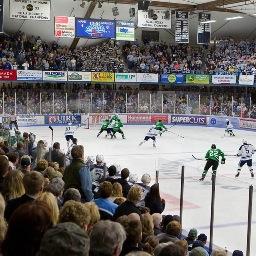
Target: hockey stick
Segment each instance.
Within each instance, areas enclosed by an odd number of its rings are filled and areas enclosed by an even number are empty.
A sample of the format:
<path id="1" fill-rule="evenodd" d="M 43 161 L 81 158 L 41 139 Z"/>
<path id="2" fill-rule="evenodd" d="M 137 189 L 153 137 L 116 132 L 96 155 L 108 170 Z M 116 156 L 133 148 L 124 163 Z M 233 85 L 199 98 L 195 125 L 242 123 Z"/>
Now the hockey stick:
<path id="1" fill-rule="evenodd" d="M 238 156 L 236 154 L 234 155 L 225 154 L 225 156 Z"/>
<path id="2" fill-rule="evenodd" d="M 181 135 L 176 133 L 169 130 L 167 131 L 169 132 L 177 136 L 177 137 L 184 138 L 185 138 L 185 137 Z"/>
<path id="3" fill-rule="evenodd" d="M 192 157 L 196 160 L 202 160 L 203 161 L 205 159 L 195 157 L 193 154 Z"/>

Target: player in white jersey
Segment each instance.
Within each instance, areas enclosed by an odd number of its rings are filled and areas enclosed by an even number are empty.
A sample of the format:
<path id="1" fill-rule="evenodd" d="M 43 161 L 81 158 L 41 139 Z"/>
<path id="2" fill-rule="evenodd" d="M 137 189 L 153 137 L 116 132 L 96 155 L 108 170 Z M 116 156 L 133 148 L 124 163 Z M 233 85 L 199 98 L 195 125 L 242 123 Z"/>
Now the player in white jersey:
<path id="1" fill-rule="evenodd" d="M 246 140 L 243 140 L 243 144 L 241 145 L 237 154 L 237 156 L 240 156 L 240 160 L 238 165 L 237 174 L 234 176 L 237 177 L 240 175 L 241 167 L 242 169 L 243 165 L 247 164 L 248 167 L 251 174 L 251 177 L 255 177 L 254 176 L 252 165 L 252 155 L 254 154 L 255 150 L 254 146 L 250 144 L 248 144 Z"/>
<path id="2" fill-rule="evenodd" d="M 64 133 L 67 143 L 67 145 L 68 149 L 70 147 L 70 143 L 72 143 L 74 139 L 74 133 L 76 129 L 73 127 L 72 128 L 72 123 L 69 123 L 67 127 L 65 129 L 65 133 Z"/>
<path id="3" fill-rule="evenodd" d="M 144 143 L 150 139 L 153 140 L 153 147 L 156 147 L 156 137 L 159 133 L 158 129 L 157 131 L 155 125 L 151 127 L 147 133 L 144 139 L 144 141 L 140 142 L 139 146 L 140 146 Z"/>
<path id="4" fill-rule="evenodd" d="M 233 132 L 233 126 L 231 122 L 230 123 L 229 119 L 226 119 L 226 128 L 225 132 L 231 136 L 235 136 L 235 134 Z"/>

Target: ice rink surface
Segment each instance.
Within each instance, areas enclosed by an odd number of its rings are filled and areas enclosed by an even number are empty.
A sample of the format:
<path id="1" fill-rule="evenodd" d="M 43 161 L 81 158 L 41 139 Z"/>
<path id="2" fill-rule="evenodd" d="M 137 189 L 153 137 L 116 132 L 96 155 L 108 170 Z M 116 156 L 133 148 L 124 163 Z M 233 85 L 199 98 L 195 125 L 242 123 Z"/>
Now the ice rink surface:
<path id="1" fill-rule="evenodd" d="M 197 228 L 200 233 L 205 233 L 209 237 L 211 186 L 210 171 L 204 182 L 197 181 L 201 176 L 205 161 L 200 161 L 193 159 L 192 154 L 202 159 L 206 152 L 210 147 L 213 142 L 227 154 L 236 154 L 238 149 L 241 144 L 243 139 L 256 146 L 255 132 L 239 130 L 235 131 L 236 137 L 223 137 L 224 129 L 212 128 L 184 126 L 175 126 L 170 129 L 173 133 L 168 132 L 157 138 L 157 147 L 153 148 L 151 140 L 139 147 L 138 143 L 143 140 L 149 126 L 124 126 L 124 131 L 126 138 L 124 141 L 118 133 L 117 139 L 107 139 L 104 134 L 97 138 L 98 127 L 93 127 L 89 129 L 78 128 L 74 136 L 78 138 L 78 144 L 84 145 L 87 156 L 96 156 L 98 153 L 104 155 L 107 165 L 115 164 L 119 164 L 121 168 L 128 167 L 131 173 L 135 173 L 140 178 L 143 173 L 150 173 L 153 178 L 151 183 L 154 183 L 155 171 L 159 169 L 159 179 L 161 194 L 165 199 L 167 204 L 164 214 L 179 214 L 180 177 L 181 165 L 185 165 L 185 180 L 184 201 L 183 228 L 188 230 L 191 228 Z M 254 185 L 254 191 L 256 191 L 256 178 L 252 179 L 249 172 L 248 168 L 244 166 L 239 178 L 235 178 L 239 158 L 231 156 L 226 157 L 226 165 L 219 165 L 216 182 L 216 192 L 214 232 L 214 243 L 231 251 L 235 249 L 239 249 L 245 252 L 246 246 L 247 220 L 249 185 Z M 51 138 L 50 131 L 48 127 L 21 128 L 22 131 L 31 131 L 37 135 L 37 140 L 43 139 L 51 143 Z M 251 255 L 256 255 L 256 202 L 256 195 L 254 192 L 252 224 L 252 240 Z M 54 127 L 54 141 L 59 141 L 63 150 L 67 147 L 64 136 L 64 127 Z M 184 139 L 180 137 L 172 133 L 183 135 Z M 255 167 L 255 160 L 253 160 Z"/>

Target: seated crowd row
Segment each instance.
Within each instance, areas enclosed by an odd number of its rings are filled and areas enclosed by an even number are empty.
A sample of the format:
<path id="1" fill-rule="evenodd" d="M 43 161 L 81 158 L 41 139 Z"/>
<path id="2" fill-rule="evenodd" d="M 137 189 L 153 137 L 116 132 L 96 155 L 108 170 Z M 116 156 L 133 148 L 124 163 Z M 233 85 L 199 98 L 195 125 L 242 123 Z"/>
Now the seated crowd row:
<path id="1" fill-rule="evenodd" d="M 0 144 L 0 255 L 7 256 L 56 256 L 61 255 L 96 256 L 100 255 L 109 256 L 129 255 L 182 256 L 208 256 L 207 237 L 204 233 L 198 235 L 198 231 L 193 227 L 186 236 L 182 229 L 179 216 L 175 215 L 162 215 L 165 208 L 165 200 L 161 198 L 158 184 L 153 184 L 150 175 L 146 173 L 141 177 L 141 182 L 137 182 L 135 177 L 125 167 L 118 175 L 118 168 L 114 165 L 107 167 L 102 155 L 97 155 L 95 164 L 92 160 L 85 158 L 83 145 L 74 145 L 71 151 L 70 165 L 66 165 L 62 163 L 66 155 L 60 151 L 60 146 L 58 142 L 54 143 L 53 151 L 44 152 L 38 148 L 34 155 L 26 155 L 14 148 L 9 147 L 6 142 Z M 228 255 L 225 250 L 215 250 L 212 255 L 221 256 Z M 233 252 L 233 256 L 243 256 L 242 252 L 237 250 Z"/>

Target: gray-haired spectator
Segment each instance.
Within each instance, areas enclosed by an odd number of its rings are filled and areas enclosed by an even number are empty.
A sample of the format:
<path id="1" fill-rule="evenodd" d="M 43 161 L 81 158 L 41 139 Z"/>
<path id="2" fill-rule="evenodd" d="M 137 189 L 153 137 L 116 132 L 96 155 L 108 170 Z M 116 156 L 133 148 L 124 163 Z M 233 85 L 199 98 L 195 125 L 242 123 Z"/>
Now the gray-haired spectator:
<path id="1" fill-rule="evenodd" d="M 112 222 L 108 220 L 104 220 L 106 221 L 100 221 L 96 224 L 94 226 L 91 233 L 90 238 L 90 255 L 93 256 L 99 256 L 103 255 L 108 256 L 117 256 L 121 254 L 123 244 L 126 238 L 126 234 L 124 229 L 122 225 L 116 222 Z"/>
<path id="2" fill-rule="evenodd" d="M 70 188 L 66 190 L 63 195 L 63 204 L 67 201 L 72 200 L 76 201 L 81 202 L 81 195 L 78 189 L 72 188 Z"/>
<path id="3" fill-rule="evenodd" d="M 63 201 L 62 195 L 64 190 L 64 186 L 65 184 L 61 177 L 55 177 L 57 178 L 53 178 L 47 186 L 45 190 L 51 192 L 57 199 L 58 206 L 61 207 L 62 203 L 63 204 L 62 200 Z"/>
<path id="4" fill-rule="evenodd" d="M 37 256 L 55 256 L 70 255 L 89 256 L 90 240 L 88 236 L 83 229 L 80 228 L 77 224 L 69 222 L 64 223 L 60 223 L 55 226 L 47 231 L 44 235 L 41 242 L 40 248 L 38 252 Z"/>
<path id="5" fill-rule="evenodd" d="M 144 201 L 147 194 L 150 190 L 150 186 L 149 185 L 151 181 L 151 175 L 146 173 L 142 175 L 141 179 L 141 183 L 137 183 L 136 185 L 138 185 L 141 189 L 142 191 L 141 200 L 139 204 L 141 206 L 145 206 L 145 201 Z"/>

